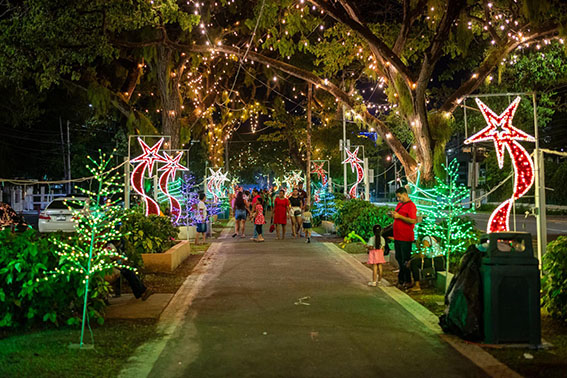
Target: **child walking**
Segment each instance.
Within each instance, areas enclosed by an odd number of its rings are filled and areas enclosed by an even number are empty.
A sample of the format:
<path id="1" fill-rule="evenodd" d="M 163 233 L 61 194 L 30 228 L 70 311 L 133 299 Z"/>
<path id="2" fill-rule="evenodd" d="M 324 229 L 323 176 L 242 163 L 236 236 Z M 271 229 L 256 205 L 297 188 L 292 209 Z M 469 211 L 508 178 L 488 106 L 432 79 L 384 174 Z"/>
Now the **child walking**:
<path id="1" fill-rule="evenodd" d="M 305 205 L 303 213 L 302 212 L 303 228 L 305 233 L 306 239 L 307 237 L 306 243 L 311 243 L 311 239 L 312 219 L 312 214 L 310 211 L 309 205 Z"/>
<path id="2" fill-rule="evenodd" d="M 384 256 L 384 249 L 385 241 L 381 234 L 382 229 L 380 225 L 374 225 L 373 230 L 374 236 L 371 237 L 367 244 L 366 248 L 369 249 L 368 261 L 367 263 L 373 265 L 373 272 L 372 281 L 368 282 L 368 286 L 376 287 L 379 282 L 381 281 L 383 273 L 382 264 L 386 263 Z"/>
<path id="3" fill-rule="evenodd" d="M 195 241 L 195 245 L 199 245 L 199 236 L 202 235 L 202 244 L 205 244 L 206 240 L 207 224 L 206 225 L 207 216 L 207 212 L 206 205 L 204 201 L 206 197 L 205 193 L 201 192 L 199 195 L 199 201 L 197 205 L 198 223 L 197 222 Z"/>
<path id="4" fill-rule="evenodd" d="M 263 211 L 263 201 L 262 197 L 258 197 L 255 203 L 252 216 L 254 220 L 256 233 L 257 233 L 258 237 L 251 240 L 258 242 L 264 242 L 263 233 L 263 224 L 265 223 L 265 219 Z"/>

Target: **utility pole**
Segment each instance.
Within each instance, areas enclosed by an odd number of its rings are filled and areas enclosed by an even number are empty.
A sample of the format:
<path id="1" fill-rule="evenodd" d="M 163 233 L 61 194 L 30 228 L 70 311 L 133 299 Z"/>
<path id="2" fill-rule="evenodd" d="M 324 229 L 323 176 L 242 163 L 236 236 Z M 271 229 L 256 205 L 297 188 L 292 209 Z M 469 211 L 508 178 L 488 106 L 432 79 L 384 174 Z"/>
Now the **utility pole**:
<path id="1" fill-rule="evenodd" d="M 345 116 L 346 108 L 344 104 L 342 109 L 343 131 L 343 161 L 346 160 L 346 150 L 347 146 L 346 137 L 346 114 Z M 344 195 L 346 199 L 347 193 L 347 168 L 346 164 L 343 164 L 343 169 Z"/>
<path id="2" fill-rule="evenodd" d="M 63 169 L 64 179 L 66 179 L 68 175 L 67 174 L 67 160 L 65 154 L 65 146 L 63 129 L 62 120 L 60 116 L 59 118 L 60 131 L 61 141 L 61 145 L 63 161 Z"/>
<path id="3" fill-rule="evenodd" d="M 546 249 L 547 241 L 546 205 L 545 188 L 545 183 L 544 160 L 543 153 L 540 149 L 539 142 L 539 135 L 537 110 L 536 93 L 532 93 L 532 97 L 534 121 L 535 151 L 534 155 L 535 165 L 535 204 L 537 211 L 536 219 L 537 231 L 537 254 L 539 263 L 540 275 L 542 275 L 542 259 Z"/>
<path id="4" fill-rule="evenodd" d="M 366 201 L 370 201 L 370 197 L 369 178 L 369 171 L 368 166 L 369 162 L 368 158 L 364 157 L 363 159 L 364 165 L 364 175 L 365 199 Z"/>
<path id="5" fill-rule="evenodd" d="M 69 181 L 67 185 L 68 186 L 67 193 L 71 195 L 72 189 L 72 185 L 71 181 L 72 177 L 71 164 L 71 155 L 70 151 L 71 147 L 70 136 L 70 122 L 71 121 L 67 120 L 67 165 L 68 169 L 67 172 L 68 176 L 67 178 Z"/>
<path id="6" fill-rule="evenodd" d="M 308 95 L 307 118 L 307 142 L 306 140 L 307 148 L 307 160 L 306 181 L 307 201 L 307 205 L 311 205 L 311 144 L 312 122 L 312 116 L 311 112 L 312 100 L 312 84 L 308 82 Z"/>
<path id="7" fill-rule="evenodd" d="M 471 200 L 472 206 L 475 206 L 476 192 L 477 173 L 476 166 L 476 147 L 477 146 L 473 145 L 471 146 L 472 152 L 472 156 L 471 187 Z"/>

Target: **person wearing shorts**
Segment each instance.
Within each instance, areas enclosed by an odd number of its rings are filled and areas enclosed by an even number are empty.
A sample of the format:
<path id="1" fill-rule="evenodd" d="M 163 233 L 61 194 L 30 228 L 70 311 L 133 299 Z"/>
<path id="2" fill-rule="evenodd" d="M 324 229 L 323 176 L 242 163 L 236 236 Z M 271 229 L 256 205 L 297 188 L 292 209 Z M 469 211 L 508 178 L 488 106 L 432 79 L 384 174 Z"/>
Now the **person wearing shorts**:
<path id="1" fill-rule="evenodd" d="M 199 202 L 197 205 L 197 214 L 198 222 L 196 228 L 195 245 L 199 245 L 199 236 L 202 235 L 202 244 L 206 243 L 206 238 L 207 224 L 206 226 L 207 212 L 206 205 L 204 201 L 206 197 L 205 193 L 201 192 L 199 195 Z"/>
<path id="2" fill-rule="evenodd" d="M 235 233 L 231 236 L 234 238 L 240 234 L 240 237 L 244 237 L 245 224 L 247 216 L 247 212 L 248 202 L 244 199 L 244 195 L 242 191 L 239 191 L 235 199 L 234 204 L 235 226 Z"/>
<path id="3" fill-rule="evenodd" d="M 306 243 L 311 243 L 311 238 L 312 218 L 312 214 L 310 211 L 309 205 L 305 205 L 304 208 L 304 212 L 302 213 L 303 227 L 305 233 L 306 239 L 307 237 Z"/>
<path id="4" fill-rule="evenodd" d="M 289 200 L 291 207 L 290 214 L 292 222 L 292 235 L 296 238 L 300 236 L 300 231 L 302 224 L 301 216 L 302 212 L 302 208 L 303 204 L 301 199 L 299 196 L 298 188 L 294 188 L 292 194 L 289 198 Z"/>

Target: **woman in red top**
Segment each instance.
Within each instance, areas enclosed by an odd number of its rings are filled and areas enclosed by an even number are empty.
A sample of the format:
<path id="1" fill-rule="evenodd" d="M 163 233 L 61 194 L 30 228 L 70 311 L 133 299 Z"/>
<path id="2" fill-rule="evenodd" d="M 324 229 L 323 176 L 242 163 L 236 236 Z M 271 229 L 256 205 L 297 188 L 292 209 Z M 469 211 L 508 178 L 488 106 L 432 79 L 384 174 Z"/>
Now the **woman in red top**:
<path id="1" fill-rule="evenodd" d="M 277 239 L 280 239 L 280 226 L 282 229 L 281 239 L 285 239 L 285 234 L 288 215 L 291 207 L 289 200 L 285 196 L 285 192 L 282 188 L 279 192 L 279 196 L 275 198 L 274 204 L 274 208 L 272 216 L 272 223 L 276 225 L 276 229 Z"/>

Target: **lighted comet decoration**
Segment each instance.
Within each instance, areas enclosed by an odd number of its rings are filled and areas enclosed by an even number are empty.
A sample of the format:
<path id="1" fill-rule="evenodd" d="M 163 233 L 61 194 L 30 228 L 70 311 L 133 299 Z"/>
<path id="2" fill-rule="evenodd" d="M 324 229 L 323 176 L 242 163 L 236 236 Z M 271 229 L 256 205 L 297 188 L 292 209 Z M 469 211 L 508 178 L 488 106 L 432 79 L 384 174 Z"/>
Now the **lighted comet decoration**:
<path id="1" fill-rule="evenodd" d="M 209 168 L 211 175 L 206 179 L 207 191 L 213 195 L 213 200 L 215 203 L 218 202 L 219 198 L 218 194 L 222 191 L 222 186 L 225 182 L 229 180 L 226 173 L 222 173 L 220 168 L 216 171 L 211 168 Z"/>
<path id="2" fill-rule="evenodd" d="M 524 196 L 534 183 L 534 169 L 533 162 L 529 154 L 517 141 L 521 141 L 536 142 L 534 137 L 516 128 L 512 124 L 512 119 L 522 98 L 517 97 L 503 113 L 498 116 L 481 101 L 476 99 L 477 104 L 488 125 L 478 133 L 468 138 L 465 142 L 467 144 L 485 141 L 493 140 L 495 147 L 499 168 L 502 169 L 504 160 L 504 149 L 506 148 L 511 158 L 514 169 L 514 187 L 512 196 L 497 207 L 491 215 L 488 222 L 487 233 L 509 231 L 509 220 L 511 208 L 514 201 Z"/>
<path id="3" fill-rule="evenodd" d="M 158 171 L 163 171 L 159 179 L 159 185 L 160 189 L 166 196 L 169 200 L 171 212 L 172 219 L 177 222 L 180 216 L 181 212 L 181 206 L 178 200 L 169 193 L 168 184 L 169 182 L 174 180 L 176 171 L 180 170 L 183 171 L 187 171 L 188 169 L 180 164 L 179 162 L 183 155 L 182 153 L 178 153 L 175 157 L 170 156 L 168 153 L 164 152 L 164 159 L 166 162 L 166 164 L 158 169 Z"/>
<path id="4" fill-rule="evenodd" d="M 143 187 L 144 177 L 147 176 L 151 177 L 153 170 L 153 166 L 155 162 L 167 162 L 159 153 L 159 150 L 164 141 L 164 138 L 162 138 L 150 148 L 141 138 L 137 138 L 144 152 L 139 156 L 131 160 L 132 163 L 139 162 L 139 163 L 134 169 L 131 176 L 131 183 L 132 187 L 144 200 L 146 212 L 145 211 L 146 216 L 151 214 L 160 215 L 160 209 L 158 204 L 150 197 L 146 194 Z"/>
<path id="5" fill-rule="evenodd" d="M 317 174 L 320 179 L 321 179 L 322 185 L 322 187 L 326 185 L 328 180 L 327 176 L 327 172 L 323 167 L 325 163 L 323 161 L 319 164 L 313 162 L 312 165 L 313 166 L 312 171 L 313 174 Z"/>
<path id="6" fill-rule="evenodd" d="M 343 164 L 350 163 L 351 169 L 353 173 L 356 167 L 357 180 L 349 190 L 349 194 L 350 198 L 356 198 L 357 194 L 357 188 L 359 183 L 363 181 L 364 177 L 364 171 L 361 165 L 363 162 L 357 155 L 359 150 L 358 146 L 353 153 L 346 149 L 345 150 L 348 156 L 343 162 Z"/>

